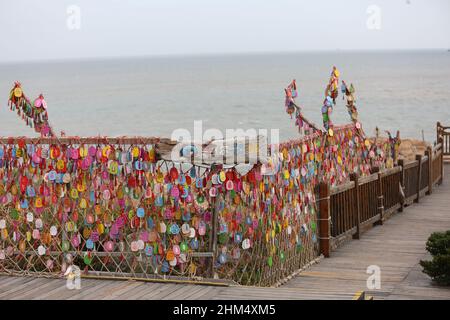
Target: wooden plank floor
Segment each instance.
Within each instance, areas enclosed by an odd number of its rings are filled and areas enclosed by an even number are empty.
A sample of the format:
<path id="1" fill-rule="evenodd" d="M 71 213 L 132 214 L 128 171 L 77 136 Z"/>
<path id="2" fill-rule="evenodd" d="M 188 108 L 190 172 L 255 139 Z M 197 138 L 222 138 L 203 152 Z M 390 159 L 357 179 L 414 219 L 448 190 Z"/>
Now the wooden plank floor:
<path id="1" fill-rule="evenodd" d="M 420 199 L 420 203 L 409 206 L 401 213 L 396 213 L 381 226 L 373 228 L 363 234 L 360 240 L 353 240 L 331 253 L 331 258 L 323 260 L 287 283 L 284 287 L 295 288 L 301 290 L 312 289 L 320 292 L 328 288 L 332 288 L 337 291 L 352 292 L 363 290 L 376 299 L 450 299 L 450 288 L 441 288 L 433 285 L 429 277 L 423 273 L 419 261 L 431 258 L 425 250 L 425 244 L 428 237 L 432 232 L 450 230 L 450 165 L 446 165 L 444 183 L 433 190 L 433 194 Z M 381 288 L 377 290 L 368 290 L 366 282 L 369 276 L 366 272 L 369 265 L 376 265 L 380 267 L 381 275 Z"/>
<path id="2" fill-rule="evenodd" d="M 430 259 L 424 247 L 430 232 L 450 230 L 450 165 L 445 165 L 446 175 L 443 186 L 435 188 L 432 195 L 420 199 L 420 203 L 406 208 L 404 212 L 395 214 L 382 226 L 378 226 L 364 233 L 360 240 L 350 241 L 332 253 L 331 258 L 322 260 L 279 288 L 264 288 L 233 286 L 224 287 L 165 283 L 151 283 L 131 281 L 82 279 L 82 290 L 68 290 L 65 285 L 65 279 L 50 279 L 23 277 L 0 276 L 0 299 L 167 299 L 240 299 L 244 300 L 257 299 L 352 299 L 355 292 L 363 290 L 376 299 L 450 299 L 450 288 L 441 288 L 434 286 L 418 264 L 421 259 Z M 369 275 L 365 272 L 370 265 L 380 266 L 381 276 L 381 288 L 377 290 L 368 290 L 366 284 Z"/>

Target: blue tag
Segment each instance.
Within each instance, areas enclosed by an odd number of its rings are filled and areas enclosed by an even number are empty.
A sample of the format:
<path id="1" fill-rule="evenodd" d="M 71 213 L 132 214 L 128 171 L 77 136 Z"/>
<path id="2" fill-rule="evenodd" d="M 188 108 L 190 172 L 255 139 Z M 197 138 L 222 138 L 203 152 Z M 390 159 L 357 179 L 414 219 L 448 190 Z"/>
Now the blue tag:
<path id="1" fill-rule="evenodd" d="M 139 218 L 143 218 L 145 216 L 145 212 L 144 208 L 141 207 L 137 209 L 137 215 Z"/>

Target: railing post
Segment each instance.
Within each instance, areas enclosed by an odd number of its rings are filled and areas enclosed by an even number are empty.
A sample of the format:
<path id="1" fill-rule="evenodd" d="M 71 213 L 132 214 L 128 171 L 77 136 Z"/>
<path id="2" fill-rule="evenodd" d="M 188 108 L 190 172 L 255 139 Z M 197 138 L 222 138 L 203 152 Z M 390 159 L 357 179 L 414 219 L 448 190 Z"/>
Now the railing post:
<path id="1" fill-rule="evenodd" d="M 380 224 L 381 226 L 383 224 L 384 208 L 384 199 L 382 183 L 382 176 L 380 171 L 379 173 L 379 167 L 378 169 L 378 209 L 380 217 L 379 225 Z"/>
<path id="2" fill-rule="evenodd" d="M 420 195 L 421 176 L 422 174 L 422 155 L 418 155 L 420 154 L 416 155 L 416 160 L 417 160 L 419 164 L 418 170 L 418 174 L 416 190 L 417 196 L 414 202 L 419 203 Z"/>
<path id="3" fill-rule="evenodd" d="M 382 225 L 383 224 L 384 204 L 384 199 L 382 185 L 382 180 L 381 173 L 379 167 L 373 167 L 372 169 L 372 173 L 377 173 L 378 178 L 377 181 L 377 206 L 378 212 L 380 219 L 376 224 Z"/>
<path id="4" fill-rule="evenodd" d="M 404 171 L 405 173 L 404 166 L 404 159 L 400 159 L 398 162 L 398 165 L 401 166 L 402 169 L 400 173 L 400 184 L 399 189 L 400 187 L 402 191 L 401 195 L 402 197 L 400 200 L 400 205 L 399 212 L 403 212 L 404 208 L 405 199 L 406 197 L 405 193 L 404 178 Z"/>
<path id="5" fill-rule="evenodd" d="M 438 143 L 442 144 L 441 145 L 441 149 L 440 164 L 440 176 L 439 185 L 441 185 L 443 181 L 444 171 L 444 164 L 443 160 L 444 156 L 444 141 L 442 136 L 438 138 Z"/>
<path id="6" fill-rule="evenodd" d="M 428 146 L 426 152 L 425 150 L 425 155 L 429 156 L 428 157 L 428 172 L 429 170 L 428 179 L 428 190 L 426 194 L 429 195 L 432 193 L 433 177 L 433 156 L 432 147 L 430 146 Z"/>
<path id="7" fill-rule="evenodd" d="M 440 135 L 440 129 L 441 125 L 439 121 L 438 120 L 436 127 L 436 143 L 439 143 Z"/>
<path id="8" fill-rule="evenodd" d="M 350 176 L 351 181 L 354 181 L 355 185 L 354 187 L 355 197 L 356 200 L 354 204 L 356 209 L 352 212 L 355 212 L 354 220 L 356 220 L 356 232 L 353 236 L 353 239 L 360 239 L 360 227 L 361 223 L 360 202 L 360 189 L 358 181 L 358 174 L 354 173 L 353 172 Z"/>
<path id="9" fill-rule="evenodd" d="M 330 255 L 330 248 L 331 230 L 330 225 L 331 221 L 330 206 L 330 187 L 328 183 L 322 182 L 319 185 L 319 242 L 320 252 L 323 256 L 328 258 Z"/>
<path id="10" fill-rule="evenodd" d="M 217 249 L 217 238 L 218 218 L 218 214 L 216 206 L 216 200 L 215 197 L 211 204 L 212 212 L 212 217 L 211 236 L 209 246 L 209 250 L 212 254 L 211 258 L 210 256 L 209 274 L 211 278 L 214 278 L 214 268 L 216 259 Z"/>

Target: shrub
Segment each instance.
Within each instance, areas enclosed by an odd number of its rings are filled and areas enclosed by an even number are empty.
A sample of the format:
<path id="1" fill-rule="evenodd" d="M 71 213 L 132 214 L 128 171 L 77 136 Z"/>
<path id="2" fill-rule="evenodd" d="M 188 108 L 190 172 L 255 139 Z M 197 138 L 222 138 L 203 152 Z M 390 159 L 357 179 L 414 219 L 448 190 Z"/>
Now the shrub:
<path id="1" fill-rule="evenodd" d="M 438 232 L 432 233 L 428 239 L 426 246 L 427 251 L 429 251 L 432 256 L 432 261 L 420 261 L 420 265 L 424 268 L 423 272 L 430 276 L 436 282 L 441 285 L 450 285 L 450 230 L 446 232 Z"/>

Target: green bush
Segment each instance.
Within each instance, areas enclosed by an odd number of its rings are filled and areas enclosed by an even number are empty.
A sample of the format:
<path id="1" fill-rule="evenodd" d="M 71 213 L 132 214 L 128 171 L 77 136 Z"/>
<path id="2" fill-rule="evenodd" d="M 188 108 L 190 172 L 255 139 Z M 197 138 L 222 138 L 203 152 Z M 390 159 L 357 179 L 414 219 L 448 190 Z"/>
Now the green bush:
<path id="1" fill-rule="evenodd" d="M 427 251 L 429 251 L 432 256 L 432 261 L 420 261 L 421 266 L 424 268 L 423 272 L 430 276 L 436 282 L 441 285 L 450 285 L 450 230 L 446 232 L 440 232 L 432 233 L 427 242 L 426 247 Z"/>

